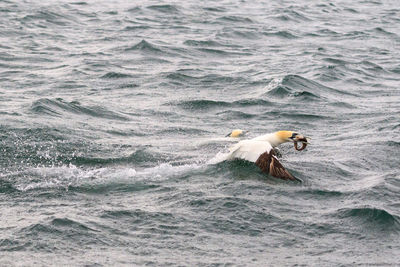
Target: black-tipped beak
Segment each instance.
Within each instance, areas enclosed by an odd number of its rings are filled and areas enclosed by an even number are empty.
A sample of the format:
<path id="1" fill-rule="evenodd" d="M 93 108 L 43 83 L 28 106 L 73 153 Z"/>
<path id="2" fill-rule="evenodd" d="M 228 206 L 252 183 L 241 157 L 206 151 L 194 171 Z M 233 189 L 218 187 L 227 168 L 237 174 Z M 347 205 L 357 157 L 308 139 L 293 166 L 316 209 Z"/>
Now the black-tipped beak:
<path id="1" fill-rule="evenodd" d="M 289 137 L 290 140 L 294 142 L 295 140 L 296 142 L 296 139 L 299 134 L 297 133 L 293 133 L 291 137 Z"/>
<path id="2" fill-rule="evenodd" d="M 294 134 L 289 138 L 294 142 L 301 142 L 308 143 L 307 138 L 304 136 L 300 134 Z"/>

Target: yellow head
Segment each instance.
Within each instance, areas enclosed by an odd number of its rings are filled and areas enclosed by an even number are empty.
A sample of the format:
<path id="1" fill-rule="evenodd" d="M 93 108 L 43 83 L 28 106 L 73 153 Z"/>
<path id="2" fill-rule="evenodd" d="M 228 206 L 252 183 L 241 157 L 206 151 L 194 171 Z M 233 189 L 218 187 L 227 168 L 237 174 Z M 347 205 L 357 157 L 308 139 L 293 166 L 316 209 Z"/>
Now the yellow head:
<path id="1" fill-rule="evenodd" d="M 291 141 L 293 139 L 291 139 L 294 133 L 293 131 L 279 131 L 274 134 L 280 139 L 285 142 Z"/>
<path id="2" fill-rule="evenodd" d="M 281 143 L 290 142 L 299 142 L 308 143 L 306 137 L 303 135 L 296 132 L 290 131 L 279 131 L 274 134 L 278 137 L 277 138 L 281 140 Z"/>
<path id="3" fill-rule="evenodd" d="M 233 137 L 235 138 L 240 137 L 246 134 L 246 131 L 240 129 L 237 129 L 233 130 L 229 135 L 228 133 L 227 137 Z"/>

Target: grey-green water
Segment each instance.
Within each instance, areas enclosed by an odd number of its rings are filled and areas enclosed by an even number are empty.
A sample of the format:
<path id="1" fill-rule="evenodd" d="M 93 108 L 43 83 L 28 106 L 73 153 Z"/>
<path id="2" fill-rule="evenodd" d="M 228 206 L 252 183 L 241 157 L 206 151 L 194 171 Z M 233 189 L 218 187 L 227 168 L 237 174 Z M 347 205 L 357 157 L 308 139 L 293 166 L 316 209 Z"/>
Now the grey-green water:
<path id="1" fill-rule="evenodd" d="M 213 1 L 2 1 L 0 7 L 0 266 L 119 266 L 123 265 L 178 266 L 397 266 L 400 256 L 400 170 L 400 91 L 400 12 L 397 1 Z M 249 130 L 251 137 L 279 130 L 294 130 L 313 137 L 306 151 L 296 152 L 290 144 L 282 146 L 282 164 L 304 182 L 300 184 L 267 177 L 251 164 L 239 161 L 208 164 L 209 160 L 232 144 L 224 136 L 235 127 Z"/>

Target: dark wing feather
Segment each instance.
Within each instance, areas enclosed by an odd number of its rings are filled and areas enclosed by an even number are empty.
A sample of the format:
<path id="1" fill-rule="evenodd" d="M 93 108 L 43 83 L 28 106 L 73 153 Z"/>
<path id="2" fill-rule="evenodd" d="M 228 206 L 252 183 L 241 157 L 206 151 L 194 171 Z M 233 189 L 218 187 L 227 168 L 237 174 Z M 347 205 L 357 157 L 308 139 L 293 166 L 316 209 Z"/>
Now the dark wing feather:
<path id="1" fill-rule="evenodd" d="M 270 153 L 266 152 L 260 155 L 255 164 L 264 172 L 269 174 L 270 175 L 281 179 L 288 180 L 295 180 L 300 181 L 300 180 L 296 178 L 286 170 L 278 160 L 275 155 L 274 151 L 272 150 L 271 149 Z"/>
<path id="2" fill-rule="evenodd" d="M 269 174 L 275 177 L 287 180 L 299 180 L 297 179 L 285 169 L 275 156 L 272 156 L 272 158 L 270 166 Z"/>

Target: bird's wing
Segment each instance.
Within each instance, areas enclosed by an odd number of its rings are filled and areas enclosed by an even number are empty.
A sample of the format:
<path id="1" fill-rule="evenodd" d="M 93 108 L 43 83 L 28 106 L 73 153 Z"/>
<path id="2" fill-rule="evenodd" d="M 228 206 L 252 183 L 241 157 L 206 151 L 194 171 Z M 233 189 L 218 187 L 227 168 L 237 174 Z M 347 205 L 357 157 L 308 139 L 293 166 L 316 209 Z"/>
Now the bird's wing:
<path id="1" fill-rule="evenodd" d="M 288 172 L 279 161 L 276 156 L 274 150 L 271 150 L 270 154 L 266 152 L 261 155 L 260 156 L 255 163 L 263 172 L 267 173 L 272 176 L 286 180 L 294 180 L 301 181 Z"/>
<path id="2" fill-rule="evenodd" d="M 238 158 L 253 162 L 264 172 L 272 176 L 283 179 L 288 180 L 298 180 L 284 168 L 277 158 L 274 150 L 271 145 L 267 142 L 254 140 L 244 140 L 234 145 L 230 150 L 229 158 L 232 159 Z"/>
<path id="3" fill-rule="evenodd" d="M 237 158 L 242 159 L 253 162 L 256 162 L 260 155 L 266 152 L 268 152 L 268 153 L 272 150 L 272 146 L 267 142 L 258 141 L 254 140 L 244 140 L 239 142 L 230 148 L 230 152 L 229 159 L 233 159 Z"/>

